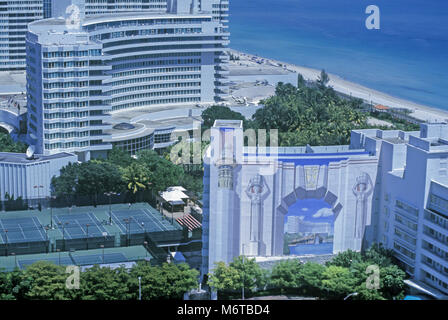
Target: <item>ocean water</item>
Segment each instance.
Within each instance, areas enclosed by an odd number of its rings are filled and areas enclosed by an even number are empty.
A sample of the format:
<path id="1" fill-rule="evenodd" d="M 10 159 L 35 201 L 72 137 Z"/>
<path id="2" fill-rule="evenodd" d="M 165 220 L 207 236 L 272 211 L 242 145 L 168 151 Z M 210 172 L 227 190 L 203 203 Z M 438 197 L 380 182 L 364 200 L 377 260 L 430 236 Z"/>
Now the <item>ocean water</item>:
<path id="1" fill-rule="evenodd" d="M 313 68 L 322 69 L 346 79 L 394 96 L 437 108 L 448 110 L 448 0 L 230 0 L 230 11 L 231 48 L 266 57 Z M 380 30 L 367 30 L 365 23 L 367 6 L 373 4 L 380 8 Z"/>
<path id="2" fill-rule="evenodd" d="M 290 251 L 290 255 L 300 255 L 298 256 L 307 255 L 317 255 L 332 254 L 333 252 L 333 243 L 323 243 L 321 244 L 305 244 L 293 246 L 289 246 Z"/>

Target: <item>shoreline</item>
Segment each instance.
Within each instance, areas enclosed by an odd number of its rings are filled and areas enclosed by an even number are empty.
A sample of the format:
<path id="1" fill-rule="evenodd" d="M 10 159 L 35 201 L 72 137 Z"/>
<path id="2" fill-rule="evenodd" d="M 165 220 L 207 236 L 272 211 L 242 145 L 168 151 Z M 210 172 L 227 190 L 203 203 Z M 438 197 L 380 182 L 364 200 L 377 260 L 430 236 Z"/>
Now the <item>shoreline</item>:
<path id="1" fill-rule="evenodd" d="M 368 103 L 384 105 L 393 108 L 402 108 L 412 111 L 411 116 L 417 119 L 427 122 L 448 122 L 448 111 L 427 106 L 393 96 L 344 79 L 337 75 L 329 73 L 330 81 L 328 85 L 334 88 L 334 90 L 340 93 L 362 99 Z M 321 70 L 310 68 L 288 63 L 247 53 L 232 49 L 228 51 L 234 55 L 249 61 L 253 61 L 253 59 L 260 61 L 262 60 L 261 65 L 277 68 L 282 70 L 301 74 L 305 80 L 315 81 L 320 74 Z"/>

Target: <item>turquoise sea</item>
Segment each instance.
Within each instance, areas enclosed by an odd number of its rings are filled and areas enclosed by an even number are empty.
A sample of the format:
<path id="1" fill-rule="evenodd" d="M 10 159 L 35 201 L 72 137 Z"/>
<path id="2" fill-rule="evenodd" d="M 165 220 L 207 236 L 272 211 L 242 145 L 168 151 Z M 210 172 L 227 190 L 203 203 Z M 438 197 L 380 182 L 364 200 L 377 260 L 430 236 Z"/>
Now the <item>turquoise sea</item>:
<path id="1" fill-rule="evenodd" d="M 346 79 L 400 98 L 426 105 L 448 110 L 448 1 L 443 0 L 275 0 L 230 0 L 231 48 L 286 62 L 313 68 L 322 69 Z M 367 5 L 377 5 L 380 10 L 380 30 L 367 30 L 364 23 L 368 15 L 365 12 Z"/>

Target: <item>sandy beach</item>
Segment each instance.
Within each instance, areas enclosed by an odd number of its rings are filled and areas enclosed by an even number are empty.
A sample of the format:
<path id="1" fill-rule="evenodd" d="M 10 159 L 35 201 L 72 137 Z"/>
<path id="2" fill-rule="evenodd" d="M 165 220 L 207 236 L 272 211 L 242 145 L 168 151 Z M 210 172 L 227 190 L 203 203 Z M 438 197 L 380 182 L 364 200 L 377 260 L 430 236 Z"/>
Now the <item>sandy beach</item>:
<path id="1" fill-rule="evenodd" d="M 329 86 L 333 87 L 338 92 L 358 98 L 362 99 L 368 103 L 384 105 L 393 108 L 404 108 L 412 111 L 411 116 L 418 119 L 428 122 L 443 122 L 448 121 L 448 111 L 438 109 L 418 104 L 383 93 L 363 86 L 343 79 L 337 75 L 329 74 L 330 79 Z M 254 60 L 259 61 L 258 66 L 262 66 L 272 68 L 276 68 L 301 74 L 305 79 L 313 81 L 317 79 L 321 72 L 321 70 L 314 69 L 286 63 L 233 50 L 230 50 L 230 53 L 240 58 L 239 63 L 250 65 L 257 64 Z"/>

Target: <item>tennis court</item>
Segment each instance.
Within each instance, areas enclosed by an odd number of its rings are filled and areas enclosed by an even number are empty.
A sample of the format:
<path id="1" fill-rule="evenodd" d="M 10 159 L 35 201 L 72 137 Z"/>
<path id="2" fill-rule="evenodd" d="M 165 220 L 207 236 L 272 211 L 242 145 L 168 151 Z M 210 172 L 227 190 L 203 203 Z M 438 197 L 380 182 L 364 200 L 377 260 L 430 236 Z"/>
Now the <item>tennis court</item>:
<path id="1" fill-rule="evenodd" d="M 60 258 L 56 257 L 52 257 L 54 258 L 37 259 L 19 260 L 18 262 L 19 268 L 23 269 L 32 264 L 41 261 L 46 261 L 54 263 L 56 265 L 62 265 L 64 266 L 73 265 L 72 259 L 69 257 L 62 257 Z"/>
<path id="2" fill-rule="evenodd" d="M 75 263 L 75 265 L 89 265 L 102 264 L 115 263 L 126 262 L 129 260 L 121 253 L 105 253 L 104 255 L 100 254 L 92 255 L 84 255 L 78 256 L 72 255 L 72 258 Z"/>
<path id="3" fill-rule="evenodd" d="M 61 215 L 56 215 L 54 219 L 58 227 L 64 234 L 65 239 L 75 239 L 95 237 L 101 237 L 106 231 L 104 227 L 100 223 L 98 219 L 91 213 L 79 213 L 81 214 Z"/>
<path id="4" fill-rule="evenodd" d="M 144 209 L 129 210 L 113 211 L 112 214 L 113 220 L 123 233 L 128 233 L 132 234 L 157 232 L 179 230 L 179 228 L 172 225 L 169 221 L 164 219 L 160 213 L 153 212 L 147 209 L 143 208 Z"/>
<path id="5" fill-rule="evenodd" d="M 27 218 L 16 218 L 0 219 L 0 229 L 1 239 L 3 243 L 18 243 L 29 242 L 46 241 L 46 233 L 42 226 L 37 217 L 31 217 Z"/>

